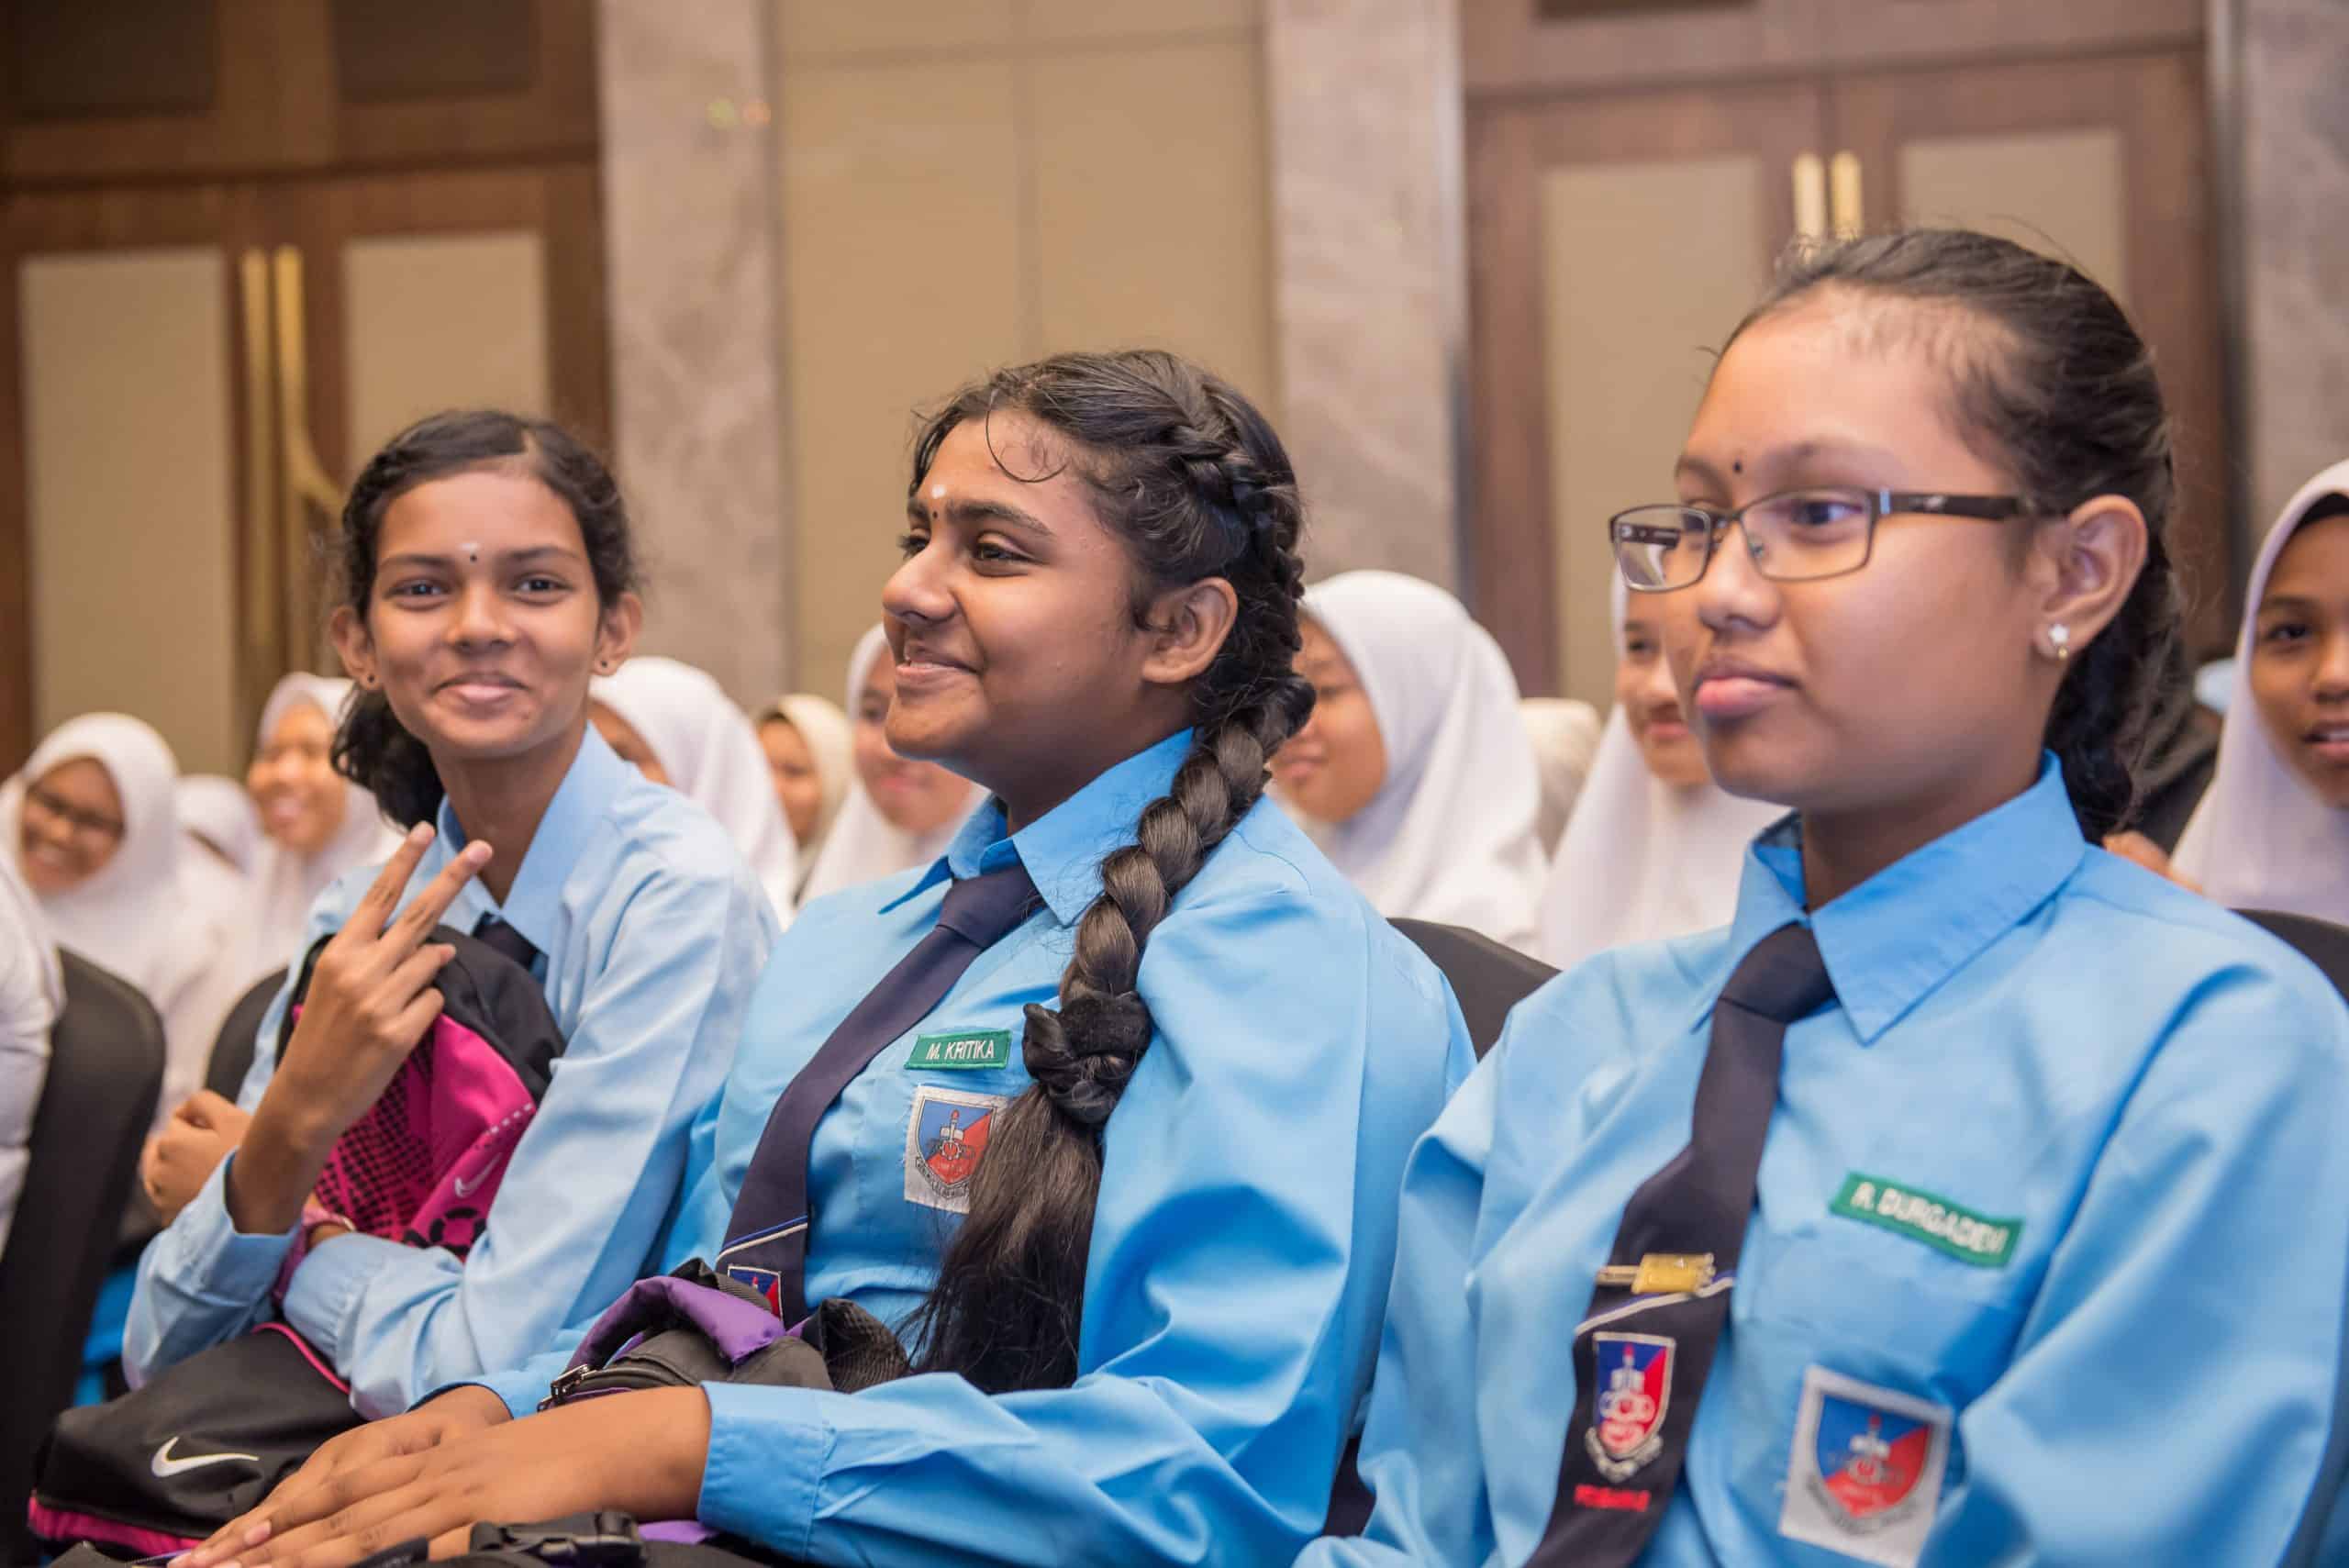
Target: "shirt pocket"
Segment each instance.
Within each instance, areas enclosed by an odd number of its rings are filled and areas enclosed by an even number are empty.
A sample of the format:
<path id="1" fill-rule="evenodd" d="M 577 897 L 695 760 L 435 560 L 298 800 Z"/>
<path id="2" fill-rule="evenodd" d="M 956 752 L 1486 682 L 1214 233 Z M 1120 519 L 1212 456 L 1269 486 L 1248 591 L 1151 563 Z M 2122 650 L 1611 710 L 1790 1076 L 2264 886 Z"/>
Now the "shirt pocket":
<path id="1" fill-rule="evenodd" d="M 1996 1381 L 2010 1360 L 2029 1306 L 2034 1273 L 2019 1257 L 1995 1268 L 1961 1261 L 1920 1240 L 1842 1216 L 1824 1213 L 1788 1230 L 1773 1230 L 1756 1223 L 1741 1262 L 1733 1319 L 1737 1332 L 1770 1344 L 1776 1355 L 1831 1367 L 1854 1376 L 1914 1391 L 1961 1410 Z"/>

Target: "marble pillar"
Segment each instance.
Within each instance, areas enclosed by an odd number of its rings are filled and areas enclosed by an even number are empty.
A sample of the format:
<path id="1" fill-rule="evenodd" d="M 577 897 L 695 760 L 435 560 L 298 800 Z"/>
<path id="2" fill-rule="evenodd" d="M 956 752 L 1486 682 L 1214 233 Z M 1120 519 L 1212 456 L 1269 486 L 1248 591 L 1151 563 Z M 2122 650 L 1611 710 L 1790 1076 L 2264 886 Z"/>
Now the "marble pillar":
<path id="1" fill-rule="evenodd" d="M 1458 29 L 1453 0 L 1266 0 L 1265 14 L 1277 351 L 1284 427 L 1310 507 L 1308 565 L 1315 579 L 1350 568 L 1386 567 L 1457 587 L 1460 575 L 1461 407 L 1465 306 Z"/>
<path id="2" fill-rule="evenodd" d="M 638 520 L 650 584 L 643 651 L 668 654 L 705 667 L 741 703 L 768 702 L 789 680 L 789 537 L 781 450 L 784 385 L 776 315 L 778 240 L 769 0 L 598 0 L 604 195 L 618 472 Z"/>
<path id="3" fill-rule="evenodd" d="M 2248 555 L 2286 500 L 2319 469 L 2349 456 L 2349 0 L 2236 0 L 2238 60 L 2234 98 L 2240 114 L 2243 313 L 2241 355 L 2243 451 L 2251 475 Z"/>

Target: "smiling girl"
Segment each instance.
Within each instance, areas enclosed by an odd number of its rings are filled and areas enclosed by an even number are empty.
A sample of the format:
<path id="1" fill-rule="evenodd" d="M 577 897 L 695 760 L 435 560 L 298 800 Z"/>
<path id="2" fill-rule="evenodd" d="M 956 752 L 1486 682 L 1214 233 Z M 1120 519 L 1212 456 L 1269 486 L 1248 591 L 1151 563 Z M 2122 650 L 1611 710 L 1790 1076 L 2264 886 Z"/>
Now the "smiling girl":
<path id="1" fill-rule="evenodd" d="M 2306 1555 L 2337 1482 L 2349 1176 L 2349 1013 L 2321 974 L 2255 928 L 2091 845 L 2128 810 L 2130 756 L 2177 612 L 2162 536 L 2175 500 L 2167 421 L 2147 349 L 2112 298 L 2070 266 L 1976 233 L 1919 230 L 1807 252 L 1720 356 L 1675 467 L 1678 498 L 1612 520 L 1620 570 L 1661 619 L 1664 648 L 1716 780 L 1793 813 L 1753 842 L 1727 929 L 1601 953 L 1537 992 L 1412 1158 L 1401 1257 L 1361 1468 L 1379 1502 L 1365 1539 L 1316 1543 L 1303 1562 L 1616 1565 L 2275 1563 Z"/>
<path id="2" fill-rule="evenodd" d="M 421 1535 L 452 1550 L 469 1524 L 616 1507 L 648 1520 L 693 1517 L 785 1555 L 834 1563 L 1275 1562 L 1319 1524 L 1375 1351 L 1402 1157 L 1468 1059 L 1465 1033 L 1441 978 L 1262 795 L 1267 759 L 1300 721 L 1309 696 L 1290 668 L 1297 645 L 1299 501 L 1286 456 L 1259 413 L 1227 384 L 1169 355 L 1067 355 L 997 374 L 959 394 L 925 428 L 915 451 L 904 562 L 882 595 L 896 678 L 889 743 L 983 784 L 991 795 L 933 864 L 807 906 L 776 951 L 725 1091 L 697 1129 L 696 1176 L 668 1252 L 713 1259 L 796 1322 L 814 1302 L 843 1296 L 906 1331 L 917 1374 L 852 1394 L 727 1384 L 612 1395 L 533 1415 L 565 1348 L 336 1444 L 194 1561 L 332 1564 Z"/>
<path id="3" fill-rule="evenodd" d="M 1687 935 L 1724 923 L 1732 914 L 1745 843 L 1780 813 L 1770 802 L 1738 798 L 1714 784 L 1683 709 L 1664 650 L 1659 598 L 1631 595 L 1618 576 L 1611 600 L 1619 643 L 1615 698 L 1586 781 L 1570 818 L 1543 895 L 1539 956 L 1564 969 L 1608 947 Z"/>
<path id="4" fill-rule="evenodd" d="M 361 1413 L 395 1412 L 447 1383 L 505 1364 L 596 1309 L 636 1275 L 679 1188 L 691 1116 L 718 1083 L 775 927 L 764 896 L 716 823 L 676 793 L 647 783 L 588 730 L 588 680 L 625 658 L 640 621 L 629 527 L 616 485 L 594 456 L 558 427 L 499 413 L 438 415 L 395 436 L 358 477 L 344 510 L 344 595 L 332 631 L 362 695 L 343 716 L 333 755 L 409 834 L 387 864 L 346 876 L 319 897 L 288 963 L 328 936 L 302 1012 L 279 1056 L 284 994 L 263 1019 L 240 1102 L 250 1125 L 141 1262 L 124 1357 L 135 1381 L 257 1322 L 292 1254 L 282 1314 L 348 1381 Z M 541 1105 L 507 1161 L 497 1204 L 467 1256 L 351 1232 L 305 1207 L 335 1140 L 375 1100 L 440 1006 L 432 975 L 453 950 L 428 940 L 436 921 L 492 939 L 528 962 L 568 1043 Z M 161 1141 L 217 1142 L 217 1131 L 174 1122 Z M 201 1173 L 218 1151 L 207 1146 L 181 1162 Z"/>

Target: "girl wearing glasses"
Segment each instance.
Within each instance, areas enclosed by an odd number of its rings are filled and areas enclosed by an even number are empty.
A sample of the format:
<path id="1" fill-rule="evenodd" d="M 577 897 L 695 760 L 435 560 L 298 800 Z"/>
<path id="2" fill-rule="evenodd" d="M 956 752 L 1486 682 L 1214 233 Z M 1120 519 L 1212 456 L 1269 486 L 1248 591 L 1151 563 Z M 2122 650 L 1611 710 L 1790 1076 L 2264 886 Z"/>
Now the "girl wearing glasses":
<path id="1" fill-rule="evenodd" d="M 1361 1468 L 1379 1504 L 1364 1539 L 1316 1542 L 1305 1562 L 1599 1565 L 2257 1562 L 2306 1560 L 2337 1485 L 2349 1155 L 2349 1012 L 2313 968 L 2243 921 L 2093 846 L 2128 810 L 2132 747 L 2177 613 L 2163 538 L 2174 494 L 2167 418 L 2146 347 L 2111 297 L 2071 267 L 1980 234 L 1920 230 L 1809 251 L 1730 340 L 1676 463 L 1677 502 L 1614 520 L 1626 584 L 1660 615 L 1664 649 L 1716 781 L 1792 810 L 1749 848 L 1732 923 L 1705 935 L 1600 953 L 1537 993 L 1415 1153 L 1405 1188 L 1400 1256 Z"/>
<path id="2" fill-rule="evenodd" d="M 125 714 L 99 713 L 75 717 L 52 731 L 0 794 L 0 835 L 61 946 L 74 951 L 140 988 L 163 1019 L 168 1058 L 157 1114 L 159 1125 L 201 1081 L 219 1015 L 219 996 L 208 975 L 228 957 L 231 937 L 221 900 L 197 895 L 196 868 L 186 863 L 173 796 L 178 768 L 169 746 L 151 727 Z"/>

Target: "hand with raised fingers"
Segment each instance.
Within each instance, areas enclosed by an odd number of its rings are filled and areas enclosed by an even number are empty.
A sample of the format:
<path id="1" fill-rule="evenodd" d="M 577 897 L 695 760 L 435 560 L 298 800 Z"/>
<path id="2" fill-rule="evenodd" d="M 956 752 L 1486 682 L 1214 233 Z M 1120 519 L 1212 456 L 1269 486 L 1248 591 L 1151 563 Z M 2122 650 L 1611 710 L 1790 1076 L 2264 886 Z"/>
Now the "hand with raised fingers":
<path id="1" fill-rule="evenodd" d="M 462 1553 L 475 1523 L 529 1522 L 595 1510 L 620 1510 L 645 1521 L 692 1518 L 707 1457 L 709 1416 L 707 1398 L 698 1388 L 671 1388 L 607 1396 L 471 1432 L 421 1451 L 393 1454 L 332 1474 L 280 1505 L 292 1482 L 250 1516 L 233 1549 L 222 1552 L 211 1542 L 181 1562 L 188 1568 L 340 1568 L 406 1541 L 427 1540 L 436 1559 Z"/>
<path id="2" fill-rule="evenodd" d="M 492 846 L 477 839 L 457 855 L 401 910 L 397 901 L 432 840 L 431 828 L 419 824 L 398 848 L 339 932 L 328 940 L 315 961 L 302 1009 L 228 1174 L 228 1211 L 240 1232 L 280 1233 L 297 1221 L 337 1138 L 373 1105 L 440 1012 L 444 1000 L 432 982 L 455 950 L 427 940 L 442 915 L 490 857 Z"/>

